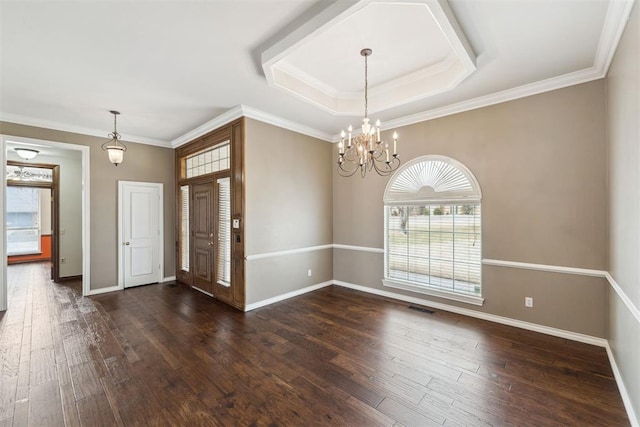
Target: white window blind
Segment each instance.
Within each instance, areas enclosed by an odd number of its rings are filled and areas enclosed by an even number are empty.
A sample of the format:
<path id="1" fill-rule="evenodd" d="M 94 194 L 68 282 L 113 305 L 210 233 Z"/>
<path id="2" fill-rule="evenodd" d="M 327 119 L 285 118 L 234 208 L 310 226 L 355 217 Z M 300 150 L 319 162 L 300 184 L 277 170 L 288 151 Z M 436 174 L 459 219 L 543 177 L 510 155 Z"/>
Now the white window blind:
<path id="1" fill-rule="evenodd" d="M 387 261 L 385 277 L 396 279 L 441 290 L 472 295 L 480 295 L 481 273 L 481 226 L 480 205 L 427 204 L 423 205 L 386 206 Z"/>
<path id="2" fill-rule="evenodd" d="M 230 177 L 217 179 L 218 199 L 217 203 L 218 207 L 218 240 L 216 260 L 216 275 L 218 283 L 225 286 L 230 286 L 231 280 L 231 198 Z"/>
<path id="3" fill-rule="evenodd" d="M 189 242 L 190 244 L 189 235 L 189 185 L 180 186 L 181 204 L 181 216 L 180 241 L 181 270 L 188 272 L 189 270 Z"/>

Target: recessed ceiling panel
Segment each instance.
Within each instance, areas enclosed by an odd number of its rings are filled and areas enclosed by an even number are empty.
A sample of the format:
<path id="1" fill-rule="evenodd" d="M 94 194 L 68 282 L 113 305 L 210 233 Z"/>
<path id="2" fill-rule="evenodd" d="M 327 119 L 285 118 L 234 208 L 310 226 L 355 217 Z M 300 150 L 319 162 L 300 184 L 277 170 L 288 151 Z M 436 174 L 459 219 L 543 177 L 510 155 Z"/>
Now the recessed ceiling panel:
<path id="1" fill-rule="evenodd" d="M 399 2 L 362 0 L 347 9 L 339 2 L 264 52 L 263 67 L 269 83 L 273 86 L 290 92 L 333 113 L 342 114 L 360 114 L 364 103 L 364 59 L 359 53 L 364 48 L 370 48 L 374 52 L 369 58 L 369 111 L 374 112 L 390 108 L 452 89 L 475 70 L 475 57 L 445 0 L 431 0 Z"/>

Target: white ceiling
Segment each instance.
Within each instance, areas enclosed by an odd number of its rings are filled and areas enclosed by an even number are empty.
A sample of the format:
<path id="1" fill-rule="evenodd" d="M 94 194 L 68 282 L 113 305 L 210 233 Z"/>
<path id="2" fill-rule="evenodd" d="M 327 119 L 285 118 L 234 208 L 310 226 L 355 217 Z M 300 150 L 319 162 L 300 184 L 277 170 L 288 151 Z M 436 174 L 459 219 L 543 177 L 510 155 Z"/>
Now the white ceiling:
<path id="1" fill-rule="evenodd" d="M 261 63 L 261 54 L 286 39 L 296 37 L 296 29 L 324 14 L 334 2 L 319 0 L 216 0 L 192 2 L 114 1 L 70 2 L 0 1 L 0 120 L 106 136 L 112 130 L 111 108 L 122 112 L 117 125 L 126 140 L 165 145 L 180 143 L 197 128 L 238 105 L 255 116 L 280 120 L 286 126 L 329 138 L 350 123 L 359 124 L 362 115 L 338 116 L 286 91 L 268 85 Z M 613 0 L 449 0 L 449 6 L 475 54 L 477 70 L 452 90 L 372 113 L 372 120 L 381 119 L 387 128 L 604 77 L 633 1 Z M 366 46 L 375 50 L 370 62 L 370 75 L 377 69 L 384 75 L 389 64 L 384 52 L 408 71 L 430 59 L 417 55 L 406 40 L 412 36 L 391 15 L 378 17 L 366 31 L 353 26 L 353 35 L 344 41 L 328 38 L 310 61 L 328 80 L 351 92 L 362 83 L 363 63 L 358 50 Z M 372 27 L 385 43 L 365 39 Z M 356 1 L 340 1 L 349 7 Z"/>
<path id="2" fill-rule="evenodd" d="M 53 146 L 40 144 L 35 142 L 24 142 L 22 138 L 15 140 L 9 139 L 5 142 L 9 160 L 26 161 L 19 157 L 15 151 L 16 148 L 26 148 L 38 151 L 38 154 L 32 161 L 37 163 L 39 158 L 46 157 L 79 157 L 81 152 L 74 150 L 68 150 Z"/>

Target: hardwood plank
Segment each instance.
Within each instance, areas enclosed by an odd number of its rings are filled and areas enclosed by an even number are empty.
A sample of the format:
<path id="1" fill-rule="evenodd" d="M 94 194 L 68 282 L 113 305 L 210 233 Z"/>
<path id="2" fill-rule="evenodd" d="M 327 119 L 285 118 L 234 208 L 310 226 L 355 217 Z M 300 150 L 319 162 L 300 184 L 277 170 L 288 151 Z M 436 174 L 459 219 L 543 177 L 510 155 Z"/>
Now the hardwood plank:
<path id="1" fill-rule="evenodd" d="M 29 406 L 29 424 L 40 426 L 57 426 L 64 425 L 64 418 L 59 387 L 57 380 L 38 384 L 30 387 Z"/>
<path id="2" fill-rule="evenodd" d="M 78 401 L 94 395 L 102 393 L 103 389 L 98 374 L 94 368 L 94 364 L 90 362 L 86 362 L 71 366 L 69 368 L 73 386 L 76 401 Z"/>
<path id="3" fill-rule="evenodd" d="M 410 310 L 405 303 L 332 286 L 244 314 L 182 285 L 150 285 L 89 298 L 81 297 L 81 282 L 50 283 L 46 264 L 10 266 L 10 311 L 0 315 L 0 425 L 54 425 L 67 426 L 122 425 L 245 425 L 454 426 L 521 425 L 629 425 L 604 349 L 436 310 L 431 314 Z"/>
<path id="4" fill-rule="evenodd" d="M 447 418 L 439 416 L 434 416 L 433 412 L 426 414 L 427 411 L 420 411 L 410 407 L 407 403 L 401 403 L 392 398 L 387 397 L 378 405 L 377 410 L 396 420 L 404 426 L 408 427 L 441 426 Z"/>
<path id="5" fill-rule="evenodd" d="M 79 415 L 82 425 L 99 427 L 104 426 L 106 427 L 116 425 L 116 420 L 105 393 L 99 393 L 78 401 L 77 406 Z"/>

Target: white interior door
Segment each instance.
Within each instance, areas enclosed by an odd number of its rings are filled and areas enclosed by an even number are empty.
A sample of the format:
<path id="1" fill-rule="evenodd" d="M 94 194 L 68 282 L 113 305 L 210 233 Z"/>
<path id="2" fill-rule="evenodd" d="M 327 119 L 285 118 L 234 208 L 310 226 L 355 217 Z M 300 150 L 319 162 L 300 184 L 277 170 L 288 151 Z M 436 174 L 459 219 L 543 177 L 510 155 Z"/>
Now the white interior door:
<path id="1" fill-rule="evenodd" d="M 147 284 L 161 282 L 162 276 L 162 183 L 151 183 L 119 181 L 119 227 L 121 239 L 120 246 L 120 285 L 125 288 Z"/>

